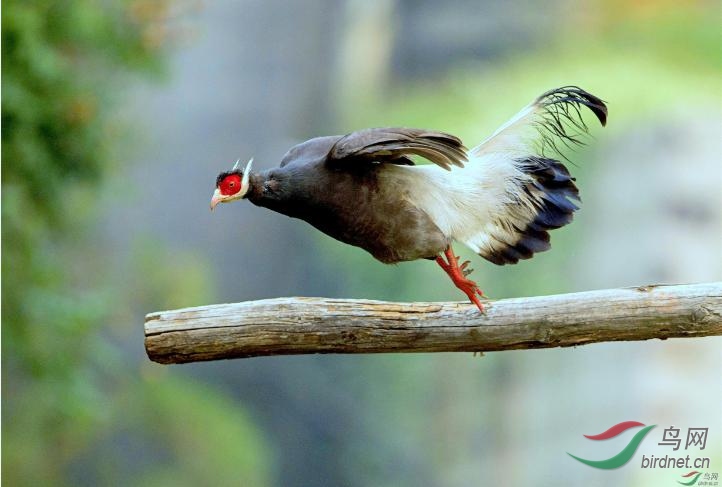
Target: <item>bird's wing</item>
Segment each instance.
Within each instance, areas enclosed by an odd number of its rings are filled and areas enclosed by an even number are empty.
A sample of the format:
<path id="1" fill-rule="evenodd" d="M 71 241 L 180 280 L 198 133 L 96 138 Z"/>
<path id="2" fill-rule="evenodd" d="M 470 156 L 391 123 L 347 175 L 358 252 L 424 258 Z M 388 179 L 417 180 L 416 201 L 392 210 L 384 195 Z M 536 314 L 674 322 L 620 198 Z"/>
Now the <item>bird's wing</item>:
<path id="1" fill-rule="evenodd" d="M 289 149 L 282 159 L 279 167 L 284 167 L 290 165 L 301 165 L 321 159 L 326 159 L 331 147 L 344 136 L 338 135 L 332 136 L 325 136 L 313 138 L 294 146 Z"/>
<path id="2" fill-rule="evenodd" d="M 415 164 L 407 157 L 413 155 L 420 156 L 432 162 L 445 169 L 450 170 L 452 165 L 462 167 L 467 159 L 466 149 L 459 138 L 449 134 L 434 131 L 406 128 L 373 128 L 354 132 L 343 137 L 334 144 L 329 152 L 327 163 L 339 166 L 353 162 L 382 163 L 390 163 L 400 165 L 411 165 Z"/>

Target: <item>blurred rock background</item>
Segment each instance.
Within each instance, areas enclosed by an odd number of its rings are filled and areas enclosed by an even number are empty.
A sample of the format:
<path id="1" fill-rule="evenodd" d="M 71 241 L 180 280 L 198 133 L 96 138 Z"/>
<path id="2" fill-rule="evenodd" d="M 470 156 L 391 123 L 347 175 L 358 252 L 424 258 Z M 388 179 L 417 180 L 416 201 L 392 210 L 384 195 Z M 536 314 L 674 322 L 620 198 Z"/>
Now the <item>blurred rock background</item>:
<path id="1" fill-rule="evenodd" d="M 343 246 L 302 223 L 240 202 L 208 212 L 214 177 L 237 159 L 255 157 L 257 168 L 275 166 L 290 145 L 314 136 L 382 125 L 426 126 L 459 134 L 471 147 L 541 92 L 558 85 L 577 84 L 610 102 L 608 129 L 593 128 L 594 141 L 573 156 L 584 205 L 574 224 L 553 233 L 553 250 L 516 266 L 499 268 L 475 258 L 475 277 L 490 297 L 519 296 L 651 283 L 719 280 L 722 275 L 722 9 L 719 2 L 556 0 L 548 2 L 362 0 L 286 2 L 277 1 L 9 1 L 3 3 L 2 110 L 2 477 L 10 485 L 282 485 L 407 486 L 526 485 L 658 485 L 672 481 L 672 471 L 641 471 L 636 457 L 619 471 L 601 472 L 570 460 L 565 451 L 593 458 L 616 454 L 619 444 L 587 445 L 582 439 L 626 419 L 659 425 L 643 448 L 646 455 L 671 453 L 656 445 L 665 426 L 708 426 L 712 471 L 722 469 L 722 342 L 719 338 L 594 345 L 577 349 L 497 353 L 474 359 L 471 354 L 277 357 L 169 367 L 150 363 L 143 354 L 143 314 L 160 309 L 292 295 L 412 300 L 461 299 L 431 261 L 384 266 L 359 249 Z"/>

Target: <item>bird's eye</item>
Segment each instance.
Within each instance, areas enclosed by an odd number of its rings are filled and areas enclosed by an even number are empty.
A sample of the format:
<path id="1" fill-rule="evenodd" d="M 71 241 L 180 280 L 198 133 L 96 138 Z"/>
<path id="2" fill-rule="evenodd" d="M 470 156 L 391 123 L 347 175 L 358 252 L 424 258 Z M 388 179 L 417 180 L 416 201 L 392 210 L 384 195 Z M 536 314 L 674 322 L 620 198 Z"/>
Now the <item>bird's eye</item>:
<path id="1" fill-rule="evenodd" d="M 241 190 L 243 185 L 241 180 L 241 176 L 236 174 L 231 174 L 233 175 L 226 176 L 219 185 L 219 189 L 222 194 L 228 196 L 236 194 Z"/>

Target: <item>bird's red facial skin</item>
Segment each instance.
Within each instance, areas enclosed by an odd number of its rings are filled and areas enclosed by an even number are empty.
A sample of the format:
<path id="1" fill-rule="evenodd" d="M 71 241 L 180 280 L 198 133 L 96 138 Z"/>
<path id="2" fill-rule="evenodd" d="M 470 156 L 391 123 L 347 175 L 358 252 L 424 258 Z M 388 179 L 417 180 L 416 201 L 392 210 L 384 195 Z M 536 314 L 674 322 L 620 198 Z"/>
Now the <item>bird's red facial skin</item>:
<path id="1" fill-rule="evenodd" d="M 231 174 L 222 180 L 219 186 L 220 193 L 224 196 L 231 196 L 239 192 L 241 188 L 241 176 L 237 174 Z"/>

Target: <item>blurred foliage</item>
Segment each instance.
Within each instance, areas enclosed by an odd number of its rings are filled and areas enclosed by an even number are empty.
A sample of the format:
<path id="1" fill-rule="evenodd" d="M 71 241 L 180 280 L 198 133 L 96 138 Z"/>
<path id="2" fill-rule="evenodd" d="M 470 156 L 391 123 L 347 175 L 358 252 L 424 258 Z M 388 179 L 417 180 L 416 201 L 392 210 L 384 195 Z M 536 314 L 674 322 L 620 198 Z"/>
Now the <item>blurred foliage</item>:
<path id="1" fill-rule="evenodd" d="M 268 445 L 260 439 L 260 433 L 252 421 L 237 404 L 204 385 L 187 379 L 179 379 L 160 373 L 160 366 L 149 366 L 144 373 L 145 379 L 128 384 L 125 392 L 111 406 L 115 421 L 104 430 L 92 448 L 81 451 L 75 460 L 76 465 L 95 465 L 97 482 L 106 485 L 160 486 L 199 485 L 237 486 L 242 485 L 269 485 Z M 86 472 L 71 468 L 69 477 L 73 484 L 87 483 Z M 118 454 L 118 445 L 124 445 L 130 453 Z"/>
<path id="2" fill-rule="evenodd" d="M 4 1 L 2 20 L 2 156 L 2 240 L 3 480 L 10 485 L 41 485 L 116 484 L 132 470 L 136 485 L 214 484 L 219 471 L 254 486 L 266 483 L 266 454 L 247 418 L 215 393 L 189 384 L 160 382 L 141 375 L 124 356 L 128 353 L 115 345 L 109 328 L 102 326 L 115 319 L 138 321 L 130 312 L 137 300 L 154 296 L 156 303 L 178 304 L 204 298 L 204 278 L 192 259 L 182 259 L 183 267 L 163 260 L 182 256 L 158 251 L 138 260 L 144 265 L 160 264 L 171 273 L 157 273 L 142 286 L 135 286 L 128 275 L 114 276 L 96 236 L 89 233 L 94 196 L 105 172 L 118 160 L 117 146 L 119 131 L 113 112 L 122 100 L 122 89 L 135 73 L 161 73 L 171 1 Z M 154 454 L 164 452 L 166 462 L 128 465 L 121 469 L 106 465 L 108 458 L 83 463 L 112 431 L 125 423 L 141 434 L 149 426 L 153 427 Z M 128 296 L 125 288 L 147 293 Z M 144 242 L 144 248 L 156 248 L 155 242 Z M 196 448 L 203 443 L 214 447 Z"/>

